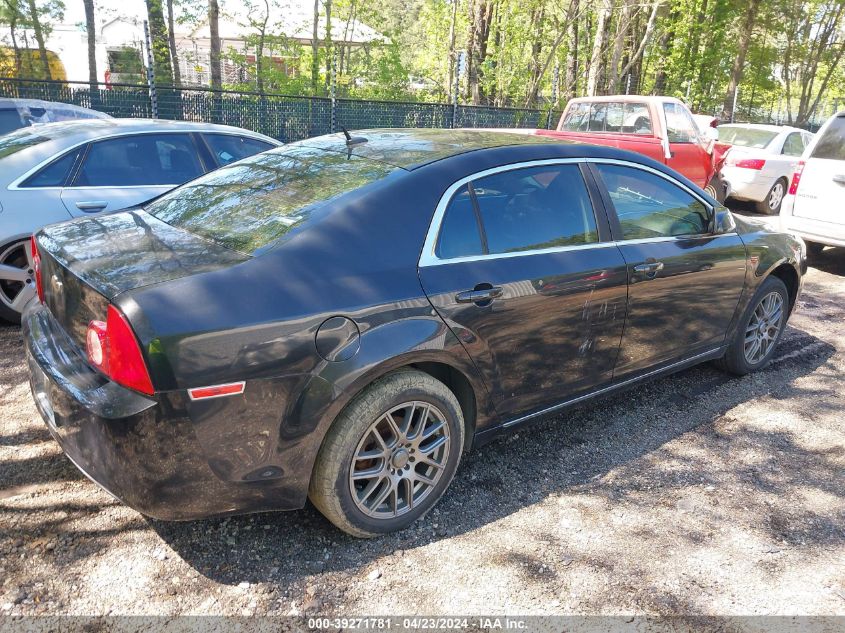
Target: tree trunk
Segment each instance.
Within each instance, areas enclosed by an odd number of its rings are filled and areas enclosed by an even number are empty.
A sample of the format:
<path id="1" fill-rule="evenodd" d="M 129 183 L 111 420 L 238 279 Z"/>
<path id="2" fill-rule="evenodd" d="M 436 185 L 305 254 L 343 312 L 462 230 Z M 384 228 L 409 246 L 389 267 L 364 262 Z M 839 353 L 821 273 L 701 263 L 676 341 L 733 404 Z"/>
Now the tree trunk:
<path id="1" fill-rule="evenodd" d="M 621 75 L 625 73 L 619 73 L 626 39 L 631 26 L 633 9 L 631 0 L 624 0 L 622 14 L 617 22 L 617 25 L 610 62 L 608 85 L 608 94 L 615 94 L 619 93 L 619 83 Z"/>
<path id="2" fill-rule="evenodd" d="M 208 0 L 208 15 L 210 42 L 210 52 L 209 57 L 211 89 L 222 89 L 221 54 L 221 44 L 219 34 L 219 9 L 218 0 Z"/>
<path id="3" fill-rule="evenodd" d="M 259 38 L 256 50 L 256 88 L 259 93 L 264 93 L 264 86 L 262 73 L 263 71 L 263 60 L 266 37 L 266 31 L 269 18 L 269 0 L 264 0 L 265 6 L 265 14 L 259 30 Z"/>
<path id="4" fill-rule="evenodd" d="M 661 4 L 662 0 L 655 0 L 652 9 L 646 28 L 637 50 L 628 61 L 619 74 L 620 78 L 625 76 L 638 62 L 641 58 L 646 47 L 652 35 L 654 29 L 658 11 Z"/>
<path id="5" fill-rule="evenodd" d="M 577 95 L 578 73 L 578 68 L 579 28 L 578 30 L 580 5 L 578 0 L 572 0 L 572 12 L 567 27 L 567 40 L 568 38 L 566 65 L 566 74 L 564 96 L 567 101 Z"/>
<path id="6" fill-rule="evenodd" d="M 470 32 L 468 40 L 467 80 L 467 89 L 473 104 L 477 105 L 481 103 L 483 98 L 483 89 L 481 85 L 483 74 L 481 67 L 487 56 L 487 45 L 490 32 L 490 27 L 494 6 L 494 0 L 474 0 L 470 5 Z"/>
<path id="7" fill-rule="evenodd" d="M 167 0 L 167 12 L 168 34 L 168 39 L 170 56 L 172 67 L 174 84 L 177 88 L 181 86 L 181 71 L 179 65 L 178 52 L 176 46 L 174 19 L 173 0 Z M 86 2 L 93 2 L 93 0 L 85 0 Z"/>
<path id="8" fill-rule="evenodd" d="M 168 85 L 172 83 L 172 74 L 168 41 L 163 8 L 160 0 L 146 0 L 147 9 L 154 68 L 156 84 Z"/>
<path id="9" fill-rule="evenodd" d="M 450 104 L 452 100 L 452 95 L 456 62 L 456 53 L 455 49 L 456 35 L 456 27 L 457 13 L 460 0 L 452 0 L 452 12 L 450 24 L 449 35 L 448 62 L 449 66 L 448 71 L 448 78 L 447 93 L 449 97 Z"/>
<path id="10" fill-rule="evenodd" d="M 13 47 L 13 51 L 15 66 L 15 72 L 14 77 L 21 78 L 22 66 L 22 57 L 20 48 L 17 41 L 16 31 L 19 14 L 17 3 L 10 0 L 5 0 L 9 14 L 9 21 L 10 39 Z"/>
<path id="11" fill-rule="evenodd" d="M 329 89 L 332 79 L 333 48 L 331 28 L 332 12 L 332 0 L 324 0 L 324 4 L 326 15 L 326 22 L 324 38 L 324 46 L 326 53 L 326 80 L 325 84 L 327 89 Z"/>
<path id="12" fill-rule="evenodd" d="M 595 96 L 597 93 L 601 64 L 601 54 L 604 47 L 605 33 L 607 25 L 612 9 L 611 0 L 601 0 L 596 25 L 587 83 L 587 96 Z"/>
<path id="13" fill-rule="evenodd" d="M 319 26 L 320 0 L 314 0 L 311 50 L 312 48 L 311 73 L 311 78 L 312 88 L 316 94 L 319 78 Z"/>
<path id="14" fill-rule="evenodd" d="M 728 121 L 732 120 L 733 112 L 733 101 L 736 90 L 742 79 L 745 64 L 745 60 L 752 36 L 760 6 L 761 0 L 748 0 L 745 18 L 738 34 L 739 46 L 732 67 L 730 77 L 723 104 L 721 116 L 722 120 Z"/>
<path id="15" fill-rule="evenodd" d="M 41 69 L 43 73 L 43 78 L 48 80 L 52 79 L 45 43 L 43 29 L 39 17 L 39 13 L 34 0 L 28 0 L 28 5 L 30 13 L 30 19 L 38 47 L 40 60 Z"/>

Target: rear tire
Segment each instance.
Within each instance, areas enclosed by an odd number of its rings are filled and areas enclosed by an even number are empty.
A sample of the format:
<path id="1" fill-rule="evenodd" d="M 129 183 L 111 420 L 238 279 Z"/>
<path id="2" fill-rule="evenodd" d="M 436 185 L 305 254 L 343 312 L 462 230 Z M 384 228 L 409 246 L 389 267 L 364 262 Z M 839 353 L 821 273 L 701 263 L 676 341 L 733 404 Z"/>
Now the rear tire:
<path id="1" fill-rule="evenodd" d="M 400 370 L 388 374 L 374 382 L 348 404 L 329 429 L 319 452 L 309 486 L 309 498 L 321 513 L 338 528 L 356 537 L 367 538 L 403 529 L 426 514 L 437 502 L 452 480 L 461 456 L 464 440 L 464 422 L 459 402 L 448 387 L 428 374 L 414 370 Z"/>
<path id="2" fill-rule="evenodd" d="M 786 179 L 782 178 L 776 181 L 763 201 L 755 203 L 756 210 L 767 215 L 779 215 L 783 200 L 786 194 L 788 185 Z"/>
<path id="3" fill-rule="evenodd" d="M 736 332 L 724 356 L 715 362 L 720 369 L 736 375 L 744 375 L 763 368 L 770 362 L 785 329 L 789 313 L 789 295 L 785 285 L 779 278 L 770 276 L 758 288 L 739 324 Z"/>

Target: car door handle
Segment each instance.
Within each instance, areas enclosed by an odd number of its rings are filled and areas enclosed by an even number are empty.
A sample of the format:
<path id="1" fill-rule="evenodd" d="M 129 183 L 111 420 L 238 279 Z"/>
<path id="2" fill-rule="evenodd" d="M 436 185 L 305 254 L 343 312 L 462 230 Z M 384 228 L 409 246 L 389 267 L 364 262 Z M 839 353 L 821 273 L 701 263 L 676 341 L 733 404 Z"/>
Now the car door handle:
<path id="1" fill-rule="evenodd" d="M 654 277 L 663 269 L 664 265 L 662 262 L 650 262 L 635 266 L 634 269 L 635 272 L 642 273 L 646 276 L 650 278 Z"/>
<path id="2" fill-rule="evenodd" d="M 501 297 L 503 293 L 502 287 L 495 286 L 490 288 L 474 289 L 457 293 L 455 297 L 456 302 L 461 303 L 481 303 L 488 302 L 494 299 Z"/>
<path id="3" fill-rule="evenodd" d="M 832 177 L 832 180 L 838 184 L 845 185 L 845 174 L 837 174 Z"/>
<path id="4" fill-rule="evenodd" d="M 83 211 L 88 212 L 93 212 L 101 210 L 106 208 L 109 202 L 105 201 L 83 201 L 76 203 L 77 208 Z"/>

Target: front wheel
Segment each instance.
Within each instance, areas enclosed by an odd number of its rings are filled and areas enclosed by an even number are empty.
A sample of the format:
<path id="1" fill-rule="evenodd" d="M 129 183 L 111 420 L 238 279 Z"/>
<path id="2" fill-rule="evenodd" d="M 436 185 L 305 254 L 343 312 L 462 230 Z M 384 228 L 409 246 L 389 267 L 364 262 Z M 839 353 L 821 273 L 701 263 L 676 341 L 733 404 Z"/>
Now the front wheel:
<path id="1" fill-rule="evenodd" d="M 36 293 L 34 266 L 29 238 L 0 247 L 0 317 L 13 323 L 19 323 L 24 306 Z"/>
<path id="2" fill-rule="evenodd" d="M 789 298 L 787 288 L 781 280 L 775 277 L 768 277 L 757 290 L 723 358 L 716 362 L 722 369 L 737 375 L 744 375 L 763 368 L 771 361 L 776 347 L 784 331 L 789 313 Z"/>
<path id="3" fill-rule="evenodd" d="M 343 531 L 357 537 L 367 538 L 405 528 L 431 509 L 451 482 L 459 462 L 464 442 L 464 422 L 459 403 L 447 386 L 427 374 L 414 370 L 401 370 L 389 374 L 370 385 L 349 404 L 333 423 L 319 452 L 309 487 L 309 498 L 322 514 Z"/>
<path id="4" fill-rule="evenodd" d="M 764 200 L 761 202 L 756 203 L 756 207 L 759 212 L 769 215 L 779 215 L 783 200 L 787 190 L 787 183 L 785 179 L 780 179 L 775 182 Z"/>

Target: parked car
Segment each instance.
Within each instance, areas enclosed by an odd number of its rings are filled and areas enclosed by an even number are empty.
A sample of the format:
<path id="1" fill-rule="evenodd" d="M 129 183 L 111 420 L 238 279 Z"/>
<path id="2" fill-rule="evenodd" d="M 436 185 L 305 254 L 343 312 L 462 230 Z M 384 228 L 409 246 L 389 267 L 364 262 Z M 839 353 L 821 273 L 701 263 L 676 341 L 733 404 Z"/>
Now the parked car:
<path id="1" fill-rule="evenodd" d="M 792 176 L 789 189 L 781 211 L 784 227 L 800 235 L 806 240 L 808 249 L 818 255 L 826 245 L 845 247 L 845 215 L 843 211 L 845 192 L 845 111 L 840 111 L 826 122 L 807 146 Z"/>
<path id="2" fill-rule="evenodd" d="M 29 236 L 41 226 L 74 217 L 121 209 L 143 203 L 183 183 L 220 166 L 281 144 L 274 139 L 239 128 L 198 123 L 128 119 L 110 119 L 56 123 L 21 129 L 0 138 L 0 317 L 15 322 L 19 320 L 22 307 L 34 294 L 33 263 L 29 249 Z"/>
<path id="3" fill-rule="evenodd" d="M 555 131 L 537 130 L 537 134 L 556 138 L 611 146 L 641 153 L 679 172 L 704 189 L 715 199 L 723 202 L 725 190 L 719 177 L 722 157 L 708 137 L 701 134 L 686 104 L 672 97 L 632 95 L 575 98 L 569 101 Z"/>
<path id="4" fill-rule="evenodd" d="M 347 141 L 340 134 L 317 138 L 256 155 L 190 182 L 140 209 L 48 226 L 34 235 L 39 299 L 30 302 L 23 324 L 34 399 L 53 436 L 76 465 L 111 493 L 145 514 L 164 519 L 301 508 L 308 497 L 327 518 L 352 535 L 367 537 L 403 528 L 429 510 L 449 485 L 463 452 L 527 421 L 656 376 L 709 360 L 738 375 L 768 364 L 799 295 L 806 263 L 801 239 L 734 216 L 686 178 L 645 156 L 601 146 L 555 143 L 538 136 L 451 130 L 369 130 Z"/>
<path id="5" fill-rule="evenodd" d="M 719 143 L 730 146 L 722 171 L 722 176 L 728 184 L 731 198 L 754 202 L 758 212 L 776 216 L 780 211 L 782 202 L 789 186 L 790 178 L 803 151 L 812 138 L 813 134 L 793 127 L 755 124 L 728 124 L 719 126 Z"/>
<path id="6" fill-rule="evenodd" d="M 25 127 L 37 124 L 82 119 L 107 119 L 111 117 L 107 114 L 86 108 L 70 104 L 32 99 L 0 98 L 0 135 Z"/>

